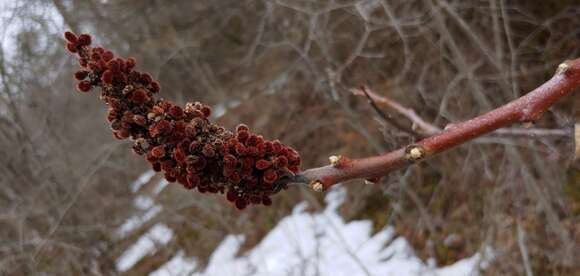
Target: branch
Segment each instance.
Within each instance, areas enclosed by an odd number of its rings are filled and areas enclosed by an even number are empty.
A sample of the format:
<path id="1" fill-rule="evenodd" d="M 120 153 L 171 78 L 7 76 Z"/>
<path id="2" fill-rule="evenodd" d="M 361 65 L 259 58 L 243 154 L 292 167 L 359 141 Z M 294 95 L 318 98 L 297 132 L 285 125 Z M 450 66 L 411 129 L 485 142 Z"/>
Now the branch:
<path id="1" fill-rule="evenodd" d="M 360 89 L 351 89 L 351 92 L 355 95 L 361 96 L 365 96 L 371 99 L 375 102 L 384 104 L 389 108 L 401 114 L 411 121 L 421 132 L 422 134 L 427 135 L 433 135 L 442 132 L 440 128 L 425 121 L 419 116 L 417 114 L 413 109 L 405 107 L 399 103 L 386 97 L 377 94 L 367 87 L 362 86 Z"/>
<path id="2" fill-rule="evenodd" d="M 332 156 L 330 160 L 332 165 L 309 169 L 295 176 L 280 180 L 286 183 L 306 184 L 317 191 L 323 191 L 340 182 L 355 179 L 376 179 L 386 175 L 395 170 L 400 169 L 466 142 L 480 136 L 516 122 L 526 123 L 538 120 L 544 112 L 559 99 L 571 93 L 580 86 L 580 58 L 560 64 L 554 76 L 539 87 L 525 95 L 496 109 L 464 122 L 450 125 L 439 133 L 410 145 L 381 155 L 358 159 Z"/>
<path id="3" fill-rule="evenodd" d="M 574 160 L 580 160 L 580 123 L 574 125 L 574 143 L 576 146 L 576 152 L 574 155 Z"/>
<path id="4" fill-rule="evenodd" d="M 413 109 L 406 107 L 394 100 L 376 93 L 367 87 L 363 87 L 359 88 L 354 88 L 350 90 L 354 95 L 367 97 L 375 103 L 383 104 L 404 116 L 411 121 L 413 125 L 413 129 L 418 129 L 420 135 L 425 135 L 429 136 L 438 134 L 443 130 L 435 125 L 427 122 L 416 113 Z M 544 137 L 569 137 L 571 134 L 568 129 L 555 129 L 533 128 L 506 128 L 493 131 L 488 135 L 507 136 L 521 136 Z M 450 124 L 446 127 L 450 127 L 454 124 Z M 373 106 L 374 110 L 378 108 Z"/>
<path id="5" fill-rule="evenodd" d="M 368 92 L 366 87 L 362 86 L 359 91 L 366 97 L 368 101 L 371 106 L 375 111 L 382 119 L 401 131 L 405 132 L 410 135 L 416 138 L 424 138 L 423 135 L 418 133 L 413 129 L 399 123 L 389 115 L 384 113 L 380 108 L 376 105 L 375 100 L 376 97 L 370 95 L 371 92 Z"/>

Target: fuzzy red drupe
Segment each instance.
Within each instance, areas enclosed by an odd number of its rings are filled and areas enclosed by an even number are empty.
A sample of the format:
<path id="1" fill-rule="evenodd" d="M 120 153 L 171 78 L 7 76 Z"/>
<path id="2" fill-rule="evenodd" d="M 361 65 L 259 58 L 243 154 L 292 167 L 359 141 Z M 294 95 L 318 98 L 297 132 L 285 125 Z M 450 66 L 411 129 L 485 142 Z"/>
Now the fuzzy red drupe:
<path id="1" fill-rule="evenodd" d="M 298 172 L 301 160 L 297 151 L 277 141 L 269 141 L 251 132 L 247 125 L 239 124 L 234 133 L 210 121 L 211 107 L 198 102 L 189 103 L 183 108 L 163 99 L 155 99 L 154 94 L 160 91 L 161 85 L 149 74 L 136 71 L 136 60 L 132 58 L 123 59 L 115 56 L 112 52 L 100 47 L 91 47 L 91 36 L 86 34 L 76 35 L 68 30 L 64 35 L 67 42 L 66 49 L 77 56 L 81 69 L 73 75 L 78 82 L 77 89 L 82 92 L 88 92 L 93 88 L 101 88 L 101 98 L 109 107 L 107 118 L 117 139 L 130 139 L 134 140 L 133 150 L 136 154 L 144 155 L 155 171 L 163 171 L 167 180 L 171 182 L 178 182 L 188 189 L 197 188 L 198 192 L 221 193 L 240 210 L 251 204 L 272 205 L 271 196 L 285 188 L 286 184 L 276 181 L 283 176 L 291 176 Z"/>

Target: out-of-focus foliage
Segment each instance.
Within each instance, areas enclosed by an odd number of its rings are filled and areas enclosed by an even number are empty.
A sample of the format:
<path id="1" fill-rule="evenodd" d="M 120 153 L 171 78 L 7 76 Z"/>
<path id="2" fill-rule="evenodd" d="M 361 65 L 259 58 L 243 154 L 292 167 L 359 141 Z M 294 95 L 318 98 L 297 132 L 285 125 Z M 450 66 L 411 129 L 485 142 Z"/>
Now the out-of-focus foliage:
<path id="1" fill-rule="evenodd" d="M 62 32 L 67 29 L 94 34 L 95 43 L 106 45 L 120 55 L 138 57 L 141 71 L 153 72 L 162 84 L 161 96 L 180 104 L 197 100 L 214 106 L 215 119 L 230 128 L 242 121 L 269 139 L 277 138 L 302 152 L 304 168 L 326 163 L 328 155 L 339 154 L 360 158 L 411 143 L 411 138 L 382 123 L 364 100 L 351 95 L 349 89 L 363 84 L 416 110 L 421 117 L 440 126 L 468 118 L 518 97 L 548 79 L 560 61 L 580 56 L 580 8 L 575 1 L 400 1 L 348 0 L 208 1 L 22 0 L 1 2 L 0 109 L 0 274 L 29 274 L 36 272 L 59 275 L 115 273 L 115 260 L 144 230 L 138 230 L 120 241 L 115 231 L 135 210 L 129 183 L 146 169 L 145 161 L 130 154 L 130 144 L 113 140 L 105 119 L 105 107 L 92 96 L 75 93 L 72 73 L 77 64 L 63 50 Z M 393 174 L 378 185 L 351 184 L 347 202 L 341 210 L 347 219 L 371 218 L 377 228 L 390 224 L 411 241 L 419 255 L 445 265 L 489 245 L 497 251 L 499 259 L 485 274 L 524 274 L 527 267 L 538 275 L 568 275 L 579 270 L 575 257 L 579 255 L 578 167 L 571 163 L 572 138 L 534 137 L 517 138 L 489 137 L 457 148 L 430 161 Z M 247 249 L 252 246 L 298 202 L 306 200 L 314 208 L 320 208 L 320 196 L 296 187 L 277 196 L 272 207 L 236 211 L 220 197 L 203 196 L 172 185 L 156 199 L 163 209 L 148 225 L 162 221 L 176 231 L 175 239 L 155 255 L 144 258 L 130 273 L 150 272 L 179 249 L 204 261 L 226 233 L 245 233 Z M 574 95 L 551 109 L 536 127 L 568 129 L 579 117 L 580 101 Z"/>

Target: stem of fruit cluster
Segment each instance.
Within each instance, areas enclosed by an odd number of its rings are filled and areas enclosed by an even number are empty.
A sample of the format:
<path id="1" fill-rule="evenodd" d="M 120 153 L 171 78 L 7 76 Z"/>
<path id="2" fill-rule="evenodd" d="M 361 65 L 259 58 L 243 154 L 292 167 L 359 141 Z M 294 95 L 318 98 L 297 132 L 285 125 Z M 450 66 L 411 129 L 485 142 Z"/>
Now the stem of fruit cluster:
<path id="1" fill-rule="evenodd" d="M 485 134 L 514 123 L 529 123 L 538 120 L 544 112 L 552 106 L 557 100 L 570 94 L 580 87 L 580 58 L 561 63 L 552 78 L 537 88 L 523 96 L 493 110 L 467 121 L 450 125 L 439 133 L 404 147 L 381 155 L 357 159 L 351 159 L 340 156 L 330 156 L 330 165 L 306 170 L 294 176 L 279 180 L 289 183 L 305 184 L 317 191 L 323 191 L 334 185 L 348 180 L 357 179 L 377 180 L 395 170 L 403 168 L 464 143 Z"/>

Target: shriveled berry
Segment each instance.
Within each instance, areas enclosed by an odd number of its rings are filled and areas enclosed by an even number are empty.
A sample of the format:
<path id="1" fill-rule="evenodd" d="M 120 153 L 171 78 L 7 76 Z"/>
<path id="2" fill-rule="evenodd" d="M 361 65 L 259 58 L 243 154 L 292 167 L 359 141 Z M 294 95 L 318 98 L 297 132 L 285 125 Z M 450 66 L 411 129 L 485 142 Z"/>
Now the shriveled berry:
<path id="1" fill-rule="evenodd" d="M 87 46 L 91 44 L 91 40 L 92 40 L 90 35 L 86 34 L 82 34 L 78 36 L 77 43 L 82 46 Z"/>
<path id="2" fill-rule="evenodd" d="M 276 158 L 273 163 L 276 168 L 280 168 L 285 167 L 288 165 L 288 159 L 284 156 L 280 156 Z"/>
<path id="3" fill-rule="evenodd" d="M 269 206 L 273 203 L 272 202 L 271 198 L 267 196 L 263 196 L 262 199 L 262 204 L 267 205 L 265 206 Z"/>
<path id="4" fill-rule="evenodd" d="M 131 57 L 130 57 L 126 59 L 126 66 L 128 70 L 129 70 L 135 67 L 136 66 L 136 62 L 135 58 Z"/>
<path id="5" fill-rule="evenodd" d="M 247 204 L 247 201 L 246 200 L 242 198 L 238 198 L 235 202 L 235 205 L 238 210 L 242 210 L 246 208 Z"/>
<path id="6" fill-rule="evenodd" d="M 248 131 L 244 130 L 240 130 L 242 131 L 238 131 L 236 137 L 240 142 L 245 143 L 249 136 L 250 136 Z"/>
<path id="7" fill-rule="evenodd" d="M 149 101 L 149 98 L 146 91 L 142 89 L 137 89 L 132 93 L 131 100 L 133 102 L 137 105 L 142 105 Z"/>
<path id="8" fill-rule="evenodd" d="M 154 93 L 159 92 L 161 88 L 160 84 L 157 82 L 155 81 L 150 84 L 151 91 Z"/>
<path id="9" fill-rule="evenodd" d="M 164 145 L 160 145 L 155 147 L 151 150 L 152 155 L 157 158 L 160 158 L 164 156 L 165 154 L 165 147 Z"/>
<path id="10" fill-rule="evenodd" d="M 270 169 L 266 171 L 263 176 L 263 181 L 268 184 L 272 184 L 273 183 L 277 180 L 278 176 L 275 170 Z"/>
<path id="11" fill-rule="evenodd" d="M 210 144 L 205 144 L 202 150 L 202 152 L 205 156 L 210 157 L 214 157 L 215 155 L 215 151 L 214 147 Z"/>
<path id="12" fill-rule="evenodd" d="M 112 84 L 113 80 L 113 76 L 114 74 L 111 70 L 107 70 L 102 74 L 101 78 L 102 82 L 106 84 Z"/>
<path id="13" fill-rule="evenodd" d="M 247 125 L 243 124 L 239 124 L 238 126 L 237 124 L 236 131 L 236 132 L 245 131 L 249 131 L 249 127 Z"/>
<path id="14" fill-rule="evenodd" d="M 187 177 L 187 179 L 189 186 L 188 188 L 191 189 L 195 187 L 200 183 L 200 179 L 198 175 L 194 174 L 189 174 Z"/>
<path id="15" fill-rule="evenodd" d="M 206 118 L 210 116 L 211 114 L 211 108 L 208 106 L 203 106 L 201 109 L 201 111 Z"/>
<path id="16" fill-rule="evenodd" d="M 77 41 L 77 37 L 74 33 L 70 31 L 66 31 L 64 34 L 65 39 L 69 42 L 72 43 L 76 43 Z"/>
<path id="17" fill-rule="evenodd" d="M 182 108 L 178 106 L 173 106 L 169 108 L 168 114 L 175 119 L 179 120 L 180 119 L 183 117 L 184 113 Z"/>
<path id="18" fill-rule="evenodd" d="M 75 43 L 68 43 L 66 44 L 66 48 L 69 52 L 73 53 L 77 53 L 77 44 Z M 83 67 L 86 66 L 85 64 Z"/>
<path id="19" fill-rule="evenodd" d="M 76 72 L 75 72 L 74 76 L 76 80 L 83 80 L 88 76 L 89 72 L 85 70 L 80 70 Z"/>
<path id="20" fill-rule="evenodd" d="M 110 51 L 104 51 L 101 56 L 104 61 L 107 62 L 113 59 L 114 58 L 114 54 Z"/>
<path id="21" fill-rule="evenodd" d="M 145 126 L 147 122 L 147 121 L 145 117 L 146 116 L 140 115 L 134 115 L 133 119 L 134 123 L 141 126 Z"/>
<path id="22" fill-rule="evenodd" d="M 77 84 L 77 90 L 81 92 L 89 92 L 92 87 L 91 83 L 85 79 Z"/>
<path id="23" fill-rule="evenodd" d="M 233 190 L 229 190 L 231 191 L 228 191 L 226 195 L 226 199 L 231 202 L 235 202 L 238 198 L 238 193 Z"/>
<path id="24" fill-rule="evenodd" d="M 256 162 L 255 167 L 260 170 L 263 170 L 269 168 L 272 164 L 271 162 L 267 160 L 261 159 Z"/>

